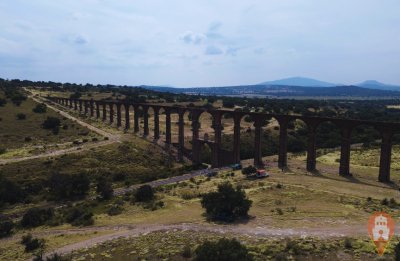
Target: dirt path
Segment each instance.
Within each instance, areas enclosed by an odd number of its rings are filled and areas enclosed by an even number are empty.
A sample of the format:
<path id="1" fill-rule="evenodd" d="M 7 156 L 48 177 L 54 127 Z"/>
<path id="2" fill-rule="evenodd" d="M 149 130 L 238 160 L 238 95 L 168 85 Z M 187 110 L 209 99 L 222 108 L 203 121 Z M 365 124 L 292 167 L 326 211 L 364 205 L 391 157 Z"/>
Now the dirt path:
<path id="1" fill-rule="evenodd" d="M 64 255 L 80 249 L 93 247 L 101 243 L 119 238 L 137 237 L 144 234 L 157 231 L 171 231 L 178 230 L 182 231 L 205 232 L 216 233 L 227 234 L 225 233 L 258 237 L 273 237 L 277 238 L 294 237 L 306 237 L 333 238 L 352 236 L 363 236 L 367 235 L 367 228 L 364 226 L 345 226 L 333 228 L 287 229 L 283 229 L 259 227 L 248 227 L 244 225 L 216 225 L 208 224 L 204 225 L 198 224 L 193 224 L 183 223 L 185 224 L 167 225 L 156 224 L 146 225 L 109 227 L 93 228 L 87 228 L 77 229 L 76 232 L 85 232 L 107 230 L 116 230 L 116 232 L 91 238 L 80 242 L 64 246 L 48 253 L 44 256 L 49 256 L 55 253 Z M 63 231 L 57 231 L 57 233 L 61 233 Z"/>
<path id="2" fill-rule="evenodd" d="M 90 149 L 115 143 L 121 141 L 121 136 L 117 135 L 111 134 L 103 130 L 85 122 L 47 103 L 46 102 L 47 107 L 59 113 L 64 117 L 74 121 L 82 126 L 87 128 L 92 131 L 104 137 L 108 137 L 108 140 L 101 141 L 97 142 L 91 142 L 69 148 L 57 150 L 51 150 L 47 152 L 41 154 L 24 157 L 5 159 L 0 159 L 0 165 L 28 160 L 42 158 L 57 156 L 73 153 L 78 153 L 78 152 L 90 150 Z M 28 97 L 39 103 L 45 102 L 38 98 L 34 97 Z"/>

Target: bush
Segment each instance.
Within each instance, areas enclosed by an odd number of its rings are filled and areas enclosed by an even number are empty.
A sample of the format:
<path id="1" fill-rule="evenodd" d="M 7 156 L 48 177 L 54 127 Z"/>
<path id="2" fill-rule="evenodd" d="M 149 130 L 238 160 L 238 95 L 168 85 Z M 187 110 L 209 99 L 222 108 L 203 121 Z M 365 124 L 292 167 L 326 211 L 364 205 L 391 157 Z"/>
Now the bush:
<path id="1" fill-rule="evenodd" d="M 28 136 L 29 137 L 25 137 L 24 140 L 25 142 L 29 142 L 32 141 L 32 138 Z"/>
<path id="2" fill-rule="evenodd" d="M 142 185 L 142 186 L 138 188 L 135 194 L 135 197 L 136 201 L 141 202 L 146 202 L 154 199 L 154 193 L 153 188 L 149 185 Z"/>
<path id="3" fill-rule="evenodd" d="M 400 261 L 400 241 L 395 247 L 394 251 L 395 255 L 395 261 Z"/>
<path id="4" fill-rule="evenodd" d="M 89 226 L 94 224 L 93 213 L 88 210 L 83 206 L 79 207 L 73 207 L 69 209 L 67 209 L 64 215 L 65 215 L 65 221 L 69 223 L 74 226 Z"/>
<path id="5" fill-rule="evenodd" d="M 0 107 L 2 107 L 7 103 L 6 99 L 2 98 L 0 98 Z"/>
<path id="6" fill-rule="evenodd" d="M 248 251 L 246 247 L 241 244 L 240 242 L 235 239 L 229 239 L 223 238 L 215 242 L 207 241 L 197 247 L 196 251 L 195 249 L 196 256 L 194 260 L 199 261 L 249 261 L 253 260 L 253 258 Z"/>
<path id="7" fill-rule="evenodd" d="M 45 248 L 44 247 L 45 244 L 43 239 L 35 238 L 33 238 L 31 234 L 27 234 L 22 237 L 21 244 L 23 244 L 25 246 L 25 250 L 26 252 L 30 252 L 37 249 L 41 248 Z"/>
<path id="8" fill-rule="evenodd" d="M 190 245 L 185 245 L 182 251 L 182 257 L 187 258 L 191 258 L 192 256 L 192 251 Z"/>
<path id="9" fill-rule="evenodd" d="M 33 112 L 38 113 L 46 113 L 47 109 L 47 108 L 46 104 L 42 103 L 41 104 L 37 104 L 35 108 L 32 109 Z"/>
<path id="10" fill-rule="evenodd" d="M 107 214 L 111 216 L 113 216 L 118 215 L 122 213 L 123 209 L 120 205 L 113 205 L 107 210 Z"/>
<path id="11" fill-rule="evenodd" d="M 241 173 L 247 176 L 255 173 L 256 173 L 257 169 L 253 166 L 250 165 L 250 166 L 243 168 L 241 172 L 243 172 Z"/>
<path id="12" fill-rule="evenodd" d="M 6 237 L 12 234 L 12 231 L 14 227 L 14 224 L 11 219 L 4 217 L 0 216 L 0 238 Z"/>
<path id="13" fill-rule="evenodd" d="M 23 216 L 23 217 L 21 221 L 21 226 L 27 228 L 35 227 L 43 225 L 48 221 L 54 216 L 54 209 L 52 208 L 32 208 L 27 211 Z"/>
<path id="14" fill-rule="evenodd" d="M 96 189 L 96 191 L 99 195 L 101 200 L 108 200 L 112 198 L 113 196 L 113 191 L 112 184 L 103 177 L 100 177 L 97 182 Z"/>
<path id="15" fill-rule="evenodd" d="M 0 205 L 4 204 L 5 203 L 14 204 L 21 201 L 25 198 L 25 194 L 24 192 L 18 185 L 11 181 L 5 178 L 0 175 Z"/>
<path id="16" fill-rule="evenodd" d="M 26 119 L 26 115 L 23 113 L 18 113 L 16 116 L 18 120 L 25 120 Z"/>
<path id="17" fill-rule="evenodd" d="M 50 193 L 54 198 L 58 200 L 69 199 L 81 198 L 87 194 L 90 185 L 90 181 L 86 173 L 74 174 L 64 174 L 54 173 L 50 178 Z"/>
<path id="18" fill-rule="evenodd" d="M 211 192 L 203 195 L 201 201 L 202 207 L 206 209 L 206 213 L 211 219 L 225 221 L 230 222 L 237 218 L 242 217 L 248 217 L 248 211 L 251 207 L 252 201 L 246 198 L 245 192 L 238 186 L 235 190 L 230 183 L 227 182 L 222 184 L 218 185 L 218 192 Z"/>
<path id="19" fill-rule="evenodd" d="M 56 117 L 47 117 L 47 118 L 42 124 L 42 128 L 47 129 L 51 129 L 53 130 L 59 128 L 60 124 L 61 124 L 60 120 Z"/>

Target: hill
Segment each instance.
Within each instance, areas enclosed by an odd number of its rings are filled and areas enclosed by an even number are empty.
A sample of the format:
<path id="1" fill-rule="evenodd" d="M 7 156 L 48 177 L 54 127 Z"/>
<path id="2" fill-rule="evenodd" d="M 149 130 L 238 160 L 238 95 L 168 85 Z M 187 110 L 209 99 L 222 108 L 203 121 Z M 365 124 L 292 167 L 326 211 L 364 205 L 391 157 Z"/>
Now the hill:
<path id="1" fill-rule="evenodd" d="M 189 94 L 211 95 L 232 96 L 254 96 L 277 97 L 351 97 L 366 97 L 370 98 L 377 97 L 400 97 L 400 91 L 383 90 L 379 90 L 354 86 L 320 87 L 312 87 L 314 88 L 299 86 L 271 85 L 273 86 L 265 85 L 246 85 L 242 86 L 207 87 L 183 88 L 162 87 L 156 86 L 143 86 L 141 87 L 161 92 L 165 92 Z"/>
<path id="2" fill-rule="evenodd" d="M 400 86 L 392 85 L 379 82 L 375 80 L 368 80 L 358 84 L 357 85 L 357 86 L 365 88 L 375 89 L 382 90 L 391 90 L 400 91 Z"/>
<path id="3" fill-rule="evenodd" d="M 302 77 L 289 77 L 291 78 L 287 78 L 273 81 L 269 81 L 258 84 L 259 85 L 275 85 L 292 86 L 313 87 L 332 87 L 337 86 L 342 84 L 337 84 L 321 81 L 315 79 Z"/>

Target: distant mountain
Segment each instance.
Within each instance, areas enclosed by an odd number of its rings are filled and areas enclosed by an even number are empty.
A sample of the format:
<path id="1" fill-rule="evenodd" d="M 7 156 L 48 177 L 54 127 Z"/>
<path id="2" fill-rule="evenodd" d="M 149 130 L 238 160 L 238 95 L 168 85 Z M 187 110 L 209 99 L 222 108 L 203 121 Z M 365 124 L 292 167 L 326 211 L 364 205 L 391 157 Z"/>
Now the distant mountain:
<path id="1" fill-rule="evenodd" d="M 368 80 L 358 84 L 357 85 L 357 86 L 366 88 L 382 90 L 393 90 L 400 91 L 400 86 L 398 86 L 382 83 L 375 80 Z"/>
<path id="2" fill-rule="evenodd" d="M 277 85 L 245 85 L 243 86 L 206 87 L 181 88 L 177 88 L 154 86 L 140 86 L 148 89 L 165 92 L 191 94 L 194 95 L 200 94 L 201 95 L 210 95 L 252 97 L 272 97 L 270 98 L 279 97 L 318 97 L 329 98 L 327 97 L 344 98 L 342 99 L 359 97 L 368 98 L 400 97 L 400 91 L 383 90 L 379 90 L 354 86 L 320 87 L 289 86 Z"/>
<path id="3" fill-rule="evenodd" d="M 276 85 L 291 86 L 312 87 L 332 87 L 341 85 L 343 84 L 335 84 L 327 82 L 321 81 L 315 79 L 302 77 L 290 77 L 292 78 L 287 78 L 273 81 L 269 81 L 258 84 L 259 85 L 266 85 L 270 86 L 273 85 L 278 86 Z"/>

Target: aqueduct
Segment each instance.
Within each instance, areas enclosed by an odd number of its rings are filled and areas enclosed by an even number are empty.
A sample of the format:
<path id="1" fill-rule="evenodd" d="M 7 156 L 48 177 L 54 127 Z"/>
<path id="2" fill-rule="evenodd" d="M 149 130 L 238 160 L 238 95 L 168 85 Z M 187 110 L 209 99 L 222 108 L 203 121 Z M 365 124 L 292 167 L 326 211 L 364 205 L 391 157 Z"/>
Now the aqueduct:
<path id="1" fill-rule="evenodd" d="M 280 168 L 287 167 L 287 156 L 288 124 L 295 120 L 301 120 L 308 126 L 308 136 L 306 170 L 311 171 L 316 171 L 316 130 L 321 123 L 330 121 L 335 124 L 341 130 L 341 145 L 339 175 L 350 176 L 350 141 L 352 130 L 358 126 L 363 125 L 371 126 L 379 132 L 382 140 L 381 145 L 379 171 L 378 179 L 382 182 L 390 182 L 392 142 L 394 131 L 400 127 L 400 123 L 372 121 L 291 115 L 272 114 L 255 112 L 247 112 L 218 109 L 209 109 L 205 108 L 143 103 L 133 103 L 122 101 L 104 101 L 48 97 L 52 101 L 99 119 L 102 110 L 102 120 L 114 123 L 114 117 L 116 108 L 116 127 L 122 127 L 121 109 L 125 109 L 125 129 L 130 129 L 130 110 L 132 106 L 134 113 L 134 132 L 139 134 L 139 110 L 141 110 L 143 118 L 143 136 L 149 136 L 149 108 L 154 111 L 154 139 L 160 139 L 159 113 L 162 108 L 165 112 L 165 144 L 168 146 L 172 144 L 171 133 L 171 114 L 176 112 L 179 116 L 178 127 L 178 141 L 177 146 L 180 159 L 186 154 L 194 163 L 200 163 L 200 148 L 202 143 L 209 143 L 212 153 L 212 166 L 217 167 L 240 162 L 240 122 L 243 117 L 249 115 L 254 121 L 255 132 L 254 143 L 254 165 L 258 166 L 262 165 L 261 143 L 262 135 L 262 124 L 268 118 L 275 118 L 279 124 L 279 141 L 278 164 Z M 234 120 L 233 151 L 222 150 L 221 145 L 222 126 L 221 119 L 224 114 L 230 114 Z M 211 114 L 213 119 L 214 141 L 205 140 L 199 137 L 200 117 L 203 112 Z M 191 113 L 192 147 L 191 151 L 186 150 L 184 146 L 185 139 L 184 134 L 184 115 L 187 111 Z"/>

